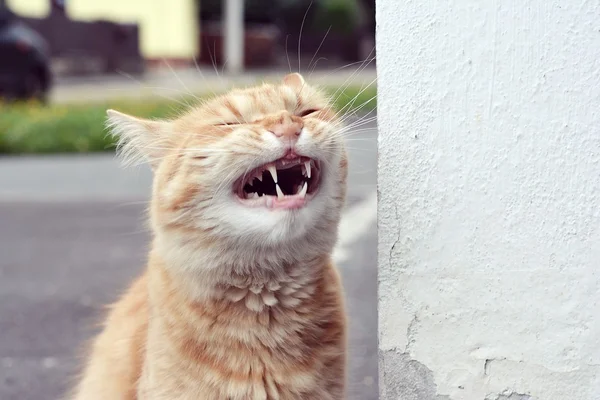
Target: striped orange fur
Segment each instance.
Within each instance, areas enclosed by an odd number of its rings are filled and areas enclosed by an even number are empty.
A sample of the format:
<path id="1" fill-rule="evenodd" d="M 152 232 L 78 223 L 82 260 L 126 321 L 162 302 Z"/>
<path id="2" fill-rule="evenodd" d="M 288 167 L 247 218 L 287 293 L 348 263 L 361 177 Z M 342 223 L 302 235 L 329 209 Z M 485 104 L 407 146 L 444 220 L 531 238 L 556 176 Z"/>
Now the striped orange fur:
<path id="1" fill-rule="evenodd" d="M 109 111 L 109 125 L 120 138 L 120 152 L 127 161 L 145 160 L 154 168 L 154 182 L 150 213 L 153 238 L 146 271 L 111 308 L 102 331 L 95 340 L 81 378 L 71 397 L 76 400 L 339 400 L 344 398 L 346 361 L 346 324 L 341 281 L 331 259 L 346 190 L 347 160 L 340 132 L 340 121 L 326 96 L 306 83 L 299 74 L 290 74 L 279 84 L 232 91 L 203 104 L 170 121 L 149 121 Z M 250 192 L 244 182 L 249 171 L 285 158 L 315 161 L 313 173 L 302 167 L 309 193 L 278 197 Z M 271 182 L 284 188 L 282 169 L 278 180 Z M 301 193 L 301 183 L 294 187 Z"/>

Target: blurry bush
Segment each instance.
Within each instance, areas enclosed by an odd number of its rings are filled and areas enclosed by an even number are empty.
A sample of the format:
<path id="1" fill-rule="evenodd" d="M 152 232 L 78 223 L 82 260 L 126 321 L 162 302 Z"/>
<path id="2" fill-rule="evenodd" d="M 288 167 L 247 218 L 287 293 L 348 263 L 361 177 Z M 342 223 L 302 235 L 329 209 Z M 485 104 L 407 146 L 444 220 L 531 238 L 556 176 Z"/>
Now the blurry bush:
<path id="1" fill-rule="evenodd" d="M 115 108 L 124 112 L 143 117 L 168 117 L 178 111 L 171 102 L 163 101 L 147 101 L 141 102 L 123 101 L 118 103 L 104 104 L 78 105 L 55 105 L 46 107 L 35 103 L 28 103 L 12 105 L 0 105 L 0 153 L 44 153 L 104 151 L 114 149 L 114 140 L 108 135 L 104 127 L 107 108 Z"/>
<path id="2" fill-rule="evenodd" d="M 111 108 L 143 118 L 168 118 L 176 116 L 187 108 L 183 104 L 193 104 L 196 100 L 184 98 L 179 103 L 172 100 L 148 99 L 141 101 L 112 101 L 108 103 L 61 105 L 44 106 L 34 103 L 28 103 L 12 105 L 0 105 L 0 154 L 54 153 L 91 152 L 114 150 L 114 139 L 105 131 L 106 109 Z M 336 107 L 344 112 L 359 108 L 361 113 L 365 113 L 376 108 L 376 89 L 372 87 L 362 92 L 358 86 L 342 89 L 336 87 L 325 88 L 335 100 Z"/>
<path id="3" fill-rule="evenodd" d="M 322 0 L 317 5 L 315 18 L 313 24 L 313 29 L 320 31 L 327 31 L 331 26 L 331 32 L 343 34 L 350 34 L 354 32 L 361 23 L 361 15 L 358 2 L 355 0 Z"/>
<path id="4" fill-rule="evenodd" d="M 309 33 L 325 33 L 330 27 L 332 32 L 346 34 L 351 33 L 360 26 L 362 14 L 360 4 L 357 0 L 279 0 L 277 10 L 278 19 L 282 24 L 286 33 L 299 31 L 304 20 L 304 26 L 303 31 Z"/>
<path id="5" fill-rule="evenodd" d="M 366 57 L 362 53 L 362 42 L 369 37 L 371 18 L 375 17 L 366 6 L 371 0 L 279 0 L 279 13 L 278 24 L 279 28 L 284 34 L 282 39 L 290 42 L 292 47 L 299 42 L 301 32 L 301 53 L 310 55 L 308 61 L 315 53 L 325 59 L 332 59 L 340 58 L 347 62 L 361 61 Z"/>
<path id="6" fill-rule="evenodd" d="M 305 30 L 324 32 L 331 28 L 332 32 L 349 33 L 356 29 L 362 21 L 361 18 L 369 18 L 370 14 L 365 17 L 366 8 L 357 0 L 244 0 L 244 21 L 249 24 L 271 24 L 278 23 L 288 31 L 298 31 L 306 14 Z M 223 17 L 224 5 L 222 0 L 198 0 L 201 21 L 221 21 Z M 365 3 L 374 1 L 370 0 Z"/>

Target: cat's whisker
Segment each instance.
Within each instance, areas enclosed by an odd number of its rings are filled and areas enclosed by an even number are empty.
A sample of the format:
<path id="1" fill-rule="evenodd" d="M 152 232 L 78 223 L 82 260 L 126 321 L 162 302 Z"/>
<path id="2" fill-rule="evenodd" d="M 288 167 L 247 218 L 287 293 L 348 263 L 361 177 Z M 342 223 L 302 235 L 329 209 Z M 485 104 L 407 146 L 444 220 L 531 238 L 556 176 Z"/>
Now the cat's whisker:
<path id="1" fill-rule="evenodd" d="M 330 101 L 334 102 L 333 98 L 334 99 L 338 93 L 342 95 L 345 90 L 352 85 L 354 76 L 365 70 L 376 58 L 375 56 L 369 58 L 369 55 L 376 49 L 373 47 L 368 56 L 363 60 L 350 63 L 333 69 L 324 75 L 324 78 L 328 78 L 335 73 L 355 65 L 360 64 L 355 70 L 336 90 L 330 97 Z M 337 101 L 338 97 L 335 101 Z"/>
<path id="2" fill-rule="evenodd" d="M 339 93 L 340 97 L 346 89 L 353 83 L 353 79 L 354 75 L 359 73 L 368 67 L 370 63 L 374 61 L 377 58 L 375 56 L 371 57 L 368 57 L 361 61 L 358 61 L 341 66 L 331 70 L 323 76 L 326 78 L 343 69 L 348 68 L 357 64 L 361 64 L 338 88 L 337 90 L 330 95 L 329 102 L 334 103 L 340 98 L 335 96 Z M 373 47 L 369 54 L 370 55 L 376 49 Z"/>
<path id="3" fill-rule="evenodd" d="M 371 123 L 372 124 L 377 122 L 377 117 L 376 116 L 372 117 L 366 118 L 364 120 L 353 122 L 346 127 L 335 130 L 333 134 L 337 134 L 340 136 L 348 137 L 365 132 L 371 130 L 376 130 L 376 127 L 372 127 Z"/>
<path id="4" fill-rule="evenodd" d="M 230 59 L 226 58 L 225 59 L 221 68 L 221 75 L 222 77 L 225 73 L 225 71 L 226 65 L 229 60 Z"/>
<path id="5" fill-rule="evenodd" d="M 370 104 L 373 100 L 377 99 L 377 95 L 374 95 L 355 108 L 351 110 L 349 114 L 342 118 L 342 121 L 344 121 L 351 117 L 355 115 L 357 115 L 358 111 L 359 111 Z M 353 102 L 362 94 L 362 90 L 353 100 Z M 367 113 L 369 114 L 375 111 L 374 108 Z M 365 91 L 368 87 L 364 89 Z"/>
<path id="6" fill-rule="evenodd" d="M 349 137 L 358 133 L 367 131 L 374 128 L 370 128 L 371 124 L 378 122 L 375 116 L 373 119 L 370 119 L 362 121 L 358 123 L 354 123 L 352 126 L 345 130 L 340 132 L 340 136 L 341 135 L 345 137 Z M 365 129 L 361 131 L 358 130 L 361 129 Z M 352 133 L 355 132 L 357 133 Z"/>
<path id="7" fill-rule="evenodd" d="M 313 2 L 313 0 L 311 0 L 311 1 L 304 15 L 301 25 L 299 33 L 298 44 L 298 72 L 301 73 L 301 42 L 303 30 L 304 25 L 309 11 L 312 6 Z"/>
<path id="8" fill-rule="evenodd" d="M 375 49 L 374 47 L 367 56 L 367 57 L 355 71 L 348 77 L 332 95 L 331 98 L 336 100 L 331 101 L 334 105 L 338 100 L 339 98 L 344 92 L 352 82 L 353 78 L 360 73 L 368 66 L 371 61 L 366 62 L 369 58 Z"/>
<path id="9" fill-rule="evenodd" d="M 373 139 L 369 138 L 348 138 L 344 137 L 344 141 L 345 143 L 356 142 L 363 142 L 372 143 L 373 141 Z"/>
<path id="10" fill-rule="evenodd" d="M 368 168 L 364 169 L 354 168 L 353 173 L 353 174 L 362 175 L 372 175 L 377 172 L 377 170 L 372 168 Z M 368 184 L 364 184 L 361 186 L 367 187 L 370 185 Z M 360 185 L 352 185 L 356 187 Z"/>
<path id="11" fill-rule="evenodd" d="M 162 90 L 171 91 L 176 91 L 185 94 L 187 93 L 176 89 L 164 87 L 158 87 L 145 85 L 141 80 L 135 78 L 135 77 L 128 73 L 123 71 L 118 71 L 117 73 L 122 76 L 126 78 L 139 85 L 140 87 L 148 89 Z M 129 89 L 124 88 L 122 89 L 110 89 L 112 90 L 116 90 L 125 92 Z M 170 98 L 167 99 L 171 100 Z"/>
<path id="12" fill-rule="evenodd" d="M 363 132 L 374 131 L 376 131 L 376 127 L 360 127 L 375 121 L 375 119 L 372 120 L 363 122 L 360 123 L 360 126 L 353 126 L 348 128 L 344 128 L 334 131 L 334 134 L 339 133 L 346 137 L 355 136 L 353 135 L 359 134 Z"/>
<path id="13" fill-rule="evenodd" d="M 361 67 L 366 62 L 368 67 L 371 62 L 375 60 L 376 58 L 375 56 L 370 58 L 369 59 L 368 56 L 364 60 L 353 62 L 333 69 L 328 73 L 325 75 L 326 77 L 332 75 L 332 74 L 341 70 L 357 64 L 361 64 Z M 370 51 L 369 55 L 373 52 L 375 48 L 374 48 Z"/>
<path id="14" fill-rule="evenodd" d="M 145 85 L 144 83 L 136 79 L 132 76 L 124 72 L 120 72 L 120 74 L 138 84 L 141 88 L 153 90 L 153 93 L 159 97 L 163 98 L 178 104 L 182 106 L 187 109 L 191 105 L 181 100 L 160 93 L 155 91 L 174 91 L 183 94 L 187 94 L 186 92 L 179 90 L 171 88 Z M 129 91 L 126 89 L 112 89 L 110 90 L 116 90 L 125 92 Z"/>
<path id="15" fill-rule="evenodd" d="M 189 96 L 189 92 L 185 91 L 179 89 L 167 87 L 153 86 L 144 85 L 141 81 L 134 82 L 138 84 L 142 87 L 146 89 L 150 89 L 156 91 L 161 91 L 174 92 L 178 94 L 183 95 L 182 97 Z M 124 92 L 128 91 L 128 89 L 118 89 L 112 88 L 108 90 L 112 90 Z M 177 101 L 172 98 L 168 97 L 164 97 L 169 100 L 173 101 Z M 201 98 L 196 96 L 192 96 L 197 100 L 201 100 Z M 136 78 L 131 77 L 134 79 Z M 163 97 L 165 96 L 160 96 Z"/>
<path id="16" fill-rule="evenodd" d="M 285 44 L 285 51 L 288 64 L 289 68 L 289 73 L 292 73 L 292 70 L 290 61 L 288 51 L 288 41 L 290 34 L 288 34 L 286 35 Z"/>
<path id="17" fill-rule="evenodd" d="M 206 77 L 200 68 L 200 67 L 198 64 L 196 57 L 194 57 L 194 62 L 196 69 L 197 72 L 201 74 L 199 75 L 204 79 L 205 83 L 208 83 Z M 211 89 L 209 89 L 213 96 L 213 97 L 217 97 L 217 93 L 213 92 L 215 91 Z M 211 86 L 207 84 L 208 88 L 209 87 Z"/>
<path id="18" fill-rule="evenodd" d="M 351 124 L 358 123 L 360 123 L 366 120 L 376 120 L 377 118 L 376 110 L 375 108 L 364 114 L 358 115 L 357 119 L 355 121 L 351 122 Z M 370 115 L 373 114 L 375 115 Z"/>
<path id="19" fill-rule="evenodd" d="M 341 119 L 345 124 L 347 122 L 346 121 L 354 119 L 352 122 L 357 122 L 361 121 L 366 118 L 376 117 L 377 109 L 376 105 L 374 107 L 370 109 L 371 110 L 365 112 L 359 113 L 356 111 L 353 112 L 343 116 Z M 371 101 L 377 97 L 373 97 L 370 101 Z M 368 100 L 364 102 L 366 103 L 370 100 Z"/>
<path id="20" fill-rule="evenodd" d="M 343 117 L 339 122 L 344 126 L 339 130 L 349 130 L 360 127 L 377 120 L 377 115 L 370 116 L 370 114 L 374 112 L 374 109 L 363 115 L 359 115 L 357 119 L 352 121 L 348 123 L 348 120 L 356 118 L 356 116 L 351 116 Z"/>
<path id="21" fill-rule="evenodd" d="M 349 98 L 345 101 L 345 105 L 339 108 L 335 114 L 335 118 L 336 118 L 343 114 L 346 115 L 341 119 L 344 120 L 356 113 L 356 109 L 353 109 L 355 103 L 358 98 L 376 82 L 377 78 L 374 78 L 370 83 L 365 86 L 361 86 L 359 90 L 353 97 Z M 345 91 L 341 91 L 335 99 L 329 101 L 333 104 L 337 104 L 337 103 L 341 97 L 346 95 Z M 362 108 L 363 104 L 357 106 L 358 109 Z M 370 98 L 366 103 L 373 101 Z"/>
<path id="22" fill-rule="evenodd" d="M 146 205 L 150 205 L 151 201 L 149 200 L 142 200 L 138 201 L 133 201 L 120 203 L 112 207 L 115 209 L 132 206 Z"/>
<path id="23" fill-rule="evenodd" d="M 356 107 L 352 108 L 353 104 L 360 95 L 371 86 L 375 82 L 371 82 L 368 86 L 360 90 L 355 96 L 349 104 L 350 104 L 350 108 L 344 111 L 345 116 L 341 119 L 344 121 L 351 117 L 359 115 L 358 111 L 370 104 L 373 101 L 377 99 L 377 93 L 370 98 L 360 103 Z M 369 114 L 376 111 L 376 107 L 375 107 L 366 113 Z"/>
<path id="24" fill-rule="evenodd" d="M 355 102 L 358 98 L 363 93 L 372 85 L 377 81 L 377 78 L 375 78 L 365 87 L 361 88 L 357 94 L 344 106 L 340 108 L 336 114 L 336 117 L 342 113 L 349 107 L 352 108 Z M 377 95 L 375 95 L 360 106 L 358 109 L 361 109 L 374 99 L 375 99 Z"/>
<path id="25" fill-rule="evenodd" d="M 345 146 L 344 147 L 348 150 L 353 150 L 364 151 L 362 150 L 372 151 L 376 152 L 376 149 L 372 149 L 370 150 L 363 147 L 355 147 L 345 144 Z M 333 145 L 339 142 L 337 141 L 339 140 L 329 140 L 320 142 L 323 145 Z M 368 140 L 366 139 L 362 142 L 372 143 L 375 141 L 373 140 Z M 335 152 L 338 150 L 334 149 L 330 151 Z M 345 143 L 348 140 L 344 140 Z M 330 152 L 329 152 L 329 154 L 334 154 Z"/>
<path id="26" fill-rule="evenodd" d="M 328 60 L 328 58 L 324 57 L 319 57 L 315 62 L 312 69 L 311 70 L 309 75 L 313 75 L 311 74 L 314 73 L 315 70 L 318 62 L 321 60 Z"/>
<path id="27" fill-rule="evenodd" d="M 148 228 L 141 228 L 137 230 L 128 231 L 128 232 L 119 233 L 115 234 L 115 237 L 126 237 L 135 236 L 143 234 L 149 234 L 153 231 L 151 227 L 146 227 Z"/>
<path id="28" fill-rule="evenodd" d="M 187 92 L 187 93 L 193 97 L 197 100 L 199 100 L 200 99 L 189 90 L 189 89 L 181 79 L 174 69 L 172 68 L 170 64 L 167 60 L 163 58 L 163 60 L 171 72 L 178 81 Z"/>
<path id="29" fill-rule="evenodd" d="M 346 149 L 349 150 L 354 150 L 362 152 L 375 153 L 377 153 L 377 149 L 366 149 L 362 147 L 358 147 L 346 146 Z"/>
<path id="30" fill-rule="evenodd" d="M 328 35 L 332 27 L 331 25 L 330 25 L 319 45 L 315 53 L 309 63 L 307 68 L 310 70 L 311 65 L 314 59 L 317 55 Z M 311 78 L 312 72 L 310 72 L 309 75 L 309 79 Z"/>
<path id="31" fill-rule="evenodd" d="M 216 40 L 213 44 L 213 51 L 211 54 L 210 49 L 208 49 L 209 53 L 209 57 L 210 57 L 213 68 L 218 78 L 219 76 L 216 61 Z"/>
<path id="32" fill-rule="evenodd" d="M 356 129 L 376 121 L 377 120 L 377 116 L 373 116 L 371 117 L 367 117 L 353 122 L 341 128 L 335 130 L 334 132 L 338 132 L 341 133 L 349 131 L 355 131 Z M 365 129 L 370 129 L 368 128 L 362 128 Z"/>

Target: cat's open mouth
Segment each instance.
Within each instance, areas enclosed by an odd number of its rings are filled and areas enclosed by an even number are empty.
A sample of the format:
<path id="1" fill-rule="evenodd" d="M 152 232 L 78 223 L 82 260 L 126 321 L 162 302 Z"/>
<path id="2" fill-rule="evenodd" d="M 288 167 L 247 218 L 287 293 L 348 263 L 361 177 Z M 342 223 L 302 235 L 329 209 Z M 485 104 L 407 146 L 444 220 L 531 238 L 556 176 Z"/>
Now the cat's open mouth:
<path id="1" fill-rule="evenodd" d="M 289 209 L 299 208 L 312 198 L 318 189 L 320 178 L 320 162 L 306 157 L 297 157 L 293 159 L 280 159 L 257 168 L 238 180 L 234 188 L 236 194 L 243 203 L 249 206 L 263 206 L 268 208 Z"/>

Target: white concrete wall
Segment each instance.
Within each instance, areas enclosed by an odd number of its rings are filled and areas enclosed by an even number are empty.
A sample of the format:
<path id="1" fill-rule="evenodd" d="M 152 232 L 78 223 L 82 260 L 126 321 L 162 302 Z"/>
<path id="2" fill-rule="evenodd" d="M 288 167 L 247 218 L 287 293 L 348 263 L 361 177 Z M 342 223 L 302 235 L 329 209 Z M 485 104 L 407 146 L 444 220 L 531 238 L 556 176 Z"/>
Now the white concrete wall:
<path id="1" fill-rule="evenodd" d="M 484 400 L 600 400 L 600 2 L 586 0 L 457 0 L 451 1 L 377 0 L 377 39 L 380 137 L 379 148 L 380 382 L 382 399 L 407 400 L 451 399 Z"/>

